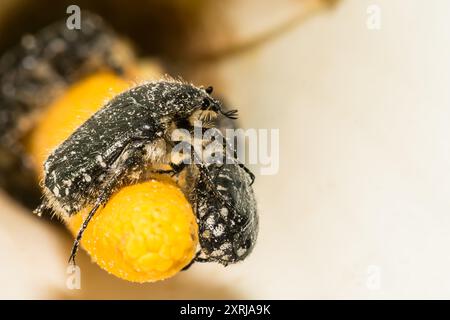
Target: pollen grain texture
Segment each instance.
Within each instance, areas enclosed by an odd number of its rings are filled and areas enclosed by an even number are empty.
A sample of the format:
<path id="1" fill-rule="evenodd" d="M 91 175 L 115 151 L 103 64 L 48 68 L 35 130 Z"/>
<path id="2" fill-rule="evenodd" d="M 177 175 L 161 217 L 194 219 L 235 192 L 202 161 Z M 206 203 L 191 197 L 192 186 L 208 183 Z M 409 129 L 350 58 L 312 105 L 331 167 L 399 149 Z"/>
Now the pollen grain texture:
<path id="1" fill-rule="evenodd" d="M 198 242 L 198 228 L 192 208 L 182 192 L 175 184 L 167 180 L 151 180 L 142 183 L 124 187 L 115 194 L 102 209 L 98 211 L 89 224 L 81 242 L 82 246 L 100 267 L 119 278 L 134 282 L 152 282 L 168 278 L 176 274 L 193 259 Z M 64 140 L 81 124 L 100 108 L 106 100 L 130 87 L 130 83 L 110 73 L 99 73 L 84 80 L 75 85 L 50 106 L 29 139 L 29 149 L 36 164 L 37 171 L 42 178 L 42 165 L 51 150 Z M 76 235 L 89 208 L 87 208 L 66 222 L 73 235 Z"/>

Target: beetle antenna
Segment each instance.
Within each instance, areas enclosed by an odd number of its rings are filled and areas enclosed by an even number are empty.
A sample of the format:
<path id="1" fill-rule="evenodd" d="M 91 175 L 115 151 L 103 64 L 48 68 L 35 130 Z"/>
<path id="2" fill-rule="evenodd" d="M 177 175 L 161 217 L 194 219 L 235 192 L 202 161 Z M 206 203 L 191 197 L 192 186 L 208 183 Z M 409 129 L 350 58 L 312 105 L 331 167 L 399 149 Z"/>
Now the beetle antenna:
<path id="1" fill-rule="evenodd" d="M 238 119 L 238 110 L 231 110 L 224 112 L 221 110 L 220 112 L 225 116 L 230 119 L 234 120 Z"/>

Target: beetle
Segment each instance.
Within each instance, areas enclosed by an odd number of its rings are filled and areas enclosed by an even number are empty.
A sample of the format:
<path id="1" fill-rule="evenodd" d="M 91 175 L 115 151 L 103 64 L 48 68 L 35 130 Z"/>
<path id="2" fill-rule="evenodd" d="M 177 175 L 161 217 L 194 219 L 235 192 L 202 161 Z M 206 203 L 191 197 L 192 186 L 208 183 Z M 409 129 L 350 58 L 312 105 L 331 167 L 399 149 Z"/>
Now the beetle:
<path id="1" fill-rule="evenodd" d="M 205 89 L 177 80 L 169 78 L 142 84 L 128 90 L 114 97 L 77 129 L 49 155 L 44 164 L 44 178 L 43 183 L 45 198 L 42 205 L 35 211 L 39 214 L 47 206 L 64 219 L 69 217 L 86 207 L 91 208 L 78 233 L 74 243 L 69 261 L 75 264 L 75 257 L 84 231 L 97 210 L 122 186 L 132 184 L 139 181 L 148 174 L 148 167 L 156 164 L 170 164 L 173 172 L 178 173 L 184 168 L 177 163 L 171 162 L 171 150 L 173 146 L 171 139 L 172 132 L 179 128 L 191 129 L 198 120 L 209 122 L 221 115 L 234 119 L 237 110 L 223 111 L 221 103 L 211 96 L 212 86 Z"/>
<path id="2" fill-rule="evenodd" d="M 44 108 L 50 103 L 70 85 L 88 74 L 103 69 L 108 69 L 118 73 L 122 73 L 124 63 L 131 58 L 131 52 L 126 45 L 101 18 L 88 12 L 84 12 L 80 30 L 68 30 L 65 20 L 55 22 L 33 35 L 29 34 L 23 36 L 20 44 L 5 52 L 0 58 L 0 173 L 0 185 L 9 190 L 14 194 L 27 194 L 25 190 L 34 185 L 34 175 L 26 155 L 23 151 L 20 143 L 22 139 L 36 123 Z"/>
<path id="3" fill-rule="evenodd" d="M 189 176 L 191 180 L 195 180 L 194 187 L 187 192 L 189 200 L 193 205 L 196 213 L 199 229 L 199 235 L 200 249 L 194 260 L 198 262 L 218 262 L 225 266 L 245 259 L 252 251 L 257 239 L 259 222 L 255 197 L 252 186 L 255 176 L 242 164 L 238 160 L 234 150 L 230 149 L 227 143 L 222 145 L 218 143 L 218 148 L 214 148 L 213 152 L 221 154 L 222 162 L 204 160 L 206 161 L 200 165 L 191 165 Z M 216 136 L 221 134 L 217 128 Z M 221 141 L 226 141 L 223 136 Z"/>

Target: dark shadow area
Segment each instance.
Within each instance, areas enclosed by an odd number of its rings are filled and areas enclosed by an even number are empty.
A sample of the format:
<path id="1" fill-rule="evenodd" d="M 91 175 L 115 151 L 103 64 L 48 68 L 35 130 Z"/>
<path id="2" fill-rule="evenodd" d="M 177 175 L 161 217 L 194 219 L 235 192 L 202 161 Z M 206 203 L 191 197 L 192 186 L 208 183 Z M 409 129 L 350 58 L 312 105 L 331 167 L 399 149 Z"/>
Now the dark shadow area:
<path id="1" fill-rule="evenodd" d="M 88 10 L 100 15 L 119 33 L 131 39 L 142 54 L 169 58 L 182 56 L 182 48 L 189 39 L 190 33 L 197 27 L 206 0 L 181 1 L 177 0 L 154 0 L 150 1 L 134 0 L 99 0 L 93 1 L 83 0 L 71 1 L 67 0 L 57 1 L 46 0 L 34 1 L 27 1 L 18 1 L 11 8 L 8 14 L 0 23 L 0 30 L 8 30 L 7 34 L 2 32 L 0 43 L 0 53 L 16 44 L 23 34 L 32 33 L 46 26 L 55 21 L 66 18 L 70 15 L 66 13 L 67 6 L 75 4 L 81 8 L 81 12 Z"/>

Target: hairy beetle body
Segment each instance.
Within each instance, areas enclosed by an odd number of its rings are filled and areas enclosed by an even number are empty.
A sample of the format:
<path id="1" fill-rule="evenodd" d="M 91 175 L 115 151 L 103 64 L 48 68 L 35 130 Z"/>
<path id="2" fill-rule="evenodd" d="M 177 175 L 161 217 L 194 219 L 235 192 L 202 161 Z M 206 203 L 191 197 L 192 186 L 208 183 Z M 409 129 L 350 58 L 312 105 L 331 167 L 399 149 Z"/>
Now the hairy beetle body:
<path id="1" fill-rule="evenodd" d="M 113 193 L 119 186 L 139 179 L 148 169 L 149 165 L 160 163 L 170 164 L 170 134 L 182 119 L 188 119 L 199 110 L 204 100 L 209 99 L 211 105 L 218 104 L 204 90 L 178 81 L 164 80 L 144 84 L 126 91 L 115 97 L 77 129 L 74 133 L 51 153 L 44 165 L 45 176 L 44 187 L 49 204 L 57 213 L 68 216 L 97 201 L 101 193 Z M 113 191 L 104 189 L 113 180 Z M 201 112 L 196 115 L 201 117 Z"/>

